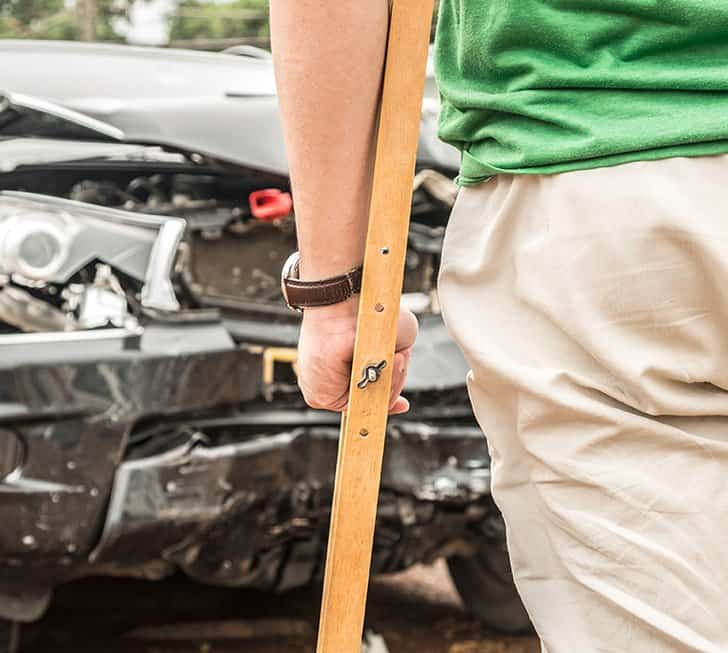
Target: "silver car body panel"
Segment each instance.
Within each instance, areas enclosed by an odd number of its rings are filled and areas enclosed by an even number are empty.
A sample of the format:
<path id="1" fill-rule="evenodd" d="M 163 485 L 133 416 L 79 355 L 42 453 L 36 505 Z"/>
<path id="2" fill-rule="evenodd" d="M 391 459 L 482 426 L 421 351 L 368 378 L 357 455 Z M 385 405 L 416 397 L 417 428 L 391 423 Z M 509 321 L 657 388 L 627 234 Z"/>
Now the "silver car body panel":
<path id="1" fill-rule="evenodd" d="M 273 66 L 270 59 L 182 50 L 58 42 L 0 40 L 0 89 L 41 97 L 120 129 L 128 142 L 154 143 L 203 154 L 230 163 L 285 175 L 288 169 L 278 111 Z M 436 139 L 437 98 L 431 90 L 425 102 L 418 157 L 423 164 L 455 169 L 459 163 L 459 153 Z"/>

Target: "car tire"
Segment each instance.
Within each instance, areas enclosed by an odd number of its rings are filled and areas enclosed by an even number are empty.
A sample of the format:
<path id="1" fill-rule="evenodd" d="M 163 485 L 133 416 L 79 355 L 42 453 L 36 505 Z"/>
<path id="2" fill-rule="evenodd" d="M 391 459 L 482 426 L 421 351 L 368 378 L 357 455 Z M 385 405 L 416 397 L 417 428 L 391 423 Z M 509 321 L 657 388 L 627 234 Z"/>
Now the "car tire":
<path id="1" fill-rule="evenodd" d="M 448 558 L 448 564 L 453 581 L 467 609 L 487 627 L 504 634 L 520 634 L 533 631 L 533 627 L 514 584 L 508 555 L 504 543 L 486 538 L 473 556 Z"/>
<path id="2" fill-rule="evenodd" d="M 19 645 L 19 640 L 20 628 L 18 623 L 1 619 L 0 620 L 0 653 L 17 653 Z"/>

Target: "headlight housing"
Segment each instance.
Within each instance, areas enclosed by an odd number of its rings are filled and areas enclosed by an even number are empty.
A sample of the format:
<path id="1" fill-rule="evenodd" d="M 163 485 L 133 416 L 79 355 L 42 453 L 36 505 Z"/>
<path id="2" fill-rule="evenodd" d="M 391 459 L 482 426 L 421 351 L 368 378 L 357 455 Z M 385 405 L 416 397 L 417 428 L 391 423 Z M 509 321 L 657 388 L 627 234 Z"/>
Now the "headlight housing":
<path id="1" fill-rule="evenodd" d="M 177 250 L 185 228 L 185 222 L 177 218 L 131 213 L 53 197 L 18 192 L 0 191 L 0 275 L 15 277 L 34 283 L 66 284 L 81 268 L 94 261 L 108 265 L 140 283 L 142 287 L 140 300 L 145 307 L 169 311 L 180 309 L 170 277 Z"/>

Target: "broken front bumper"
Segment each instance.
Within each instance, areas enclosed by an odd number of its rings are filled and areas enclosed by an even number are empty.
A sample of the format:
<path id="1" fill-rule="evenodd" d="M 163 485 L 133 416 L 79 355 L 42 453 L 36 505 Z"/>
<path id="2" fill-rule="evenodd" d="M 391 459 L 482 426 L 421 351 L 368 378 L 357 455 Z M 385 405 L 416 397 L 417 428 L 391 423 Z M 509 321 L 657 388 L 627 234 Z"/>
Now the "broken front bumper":
<path id="1" fill-rule="evenodd" d="M 322 575 L 338 439 L 338 415 L 306 409 L 296 391 L 274 391 L 265 371 L 270 347 L 236 344 L 215 314 L 192 312 L 167 323 L 152 323 L 139 330 L 109 329 L 92 332 L 3 336 L 0 364 L 0 435 L 12 464 L 0 477 L 0 617 L 26 621 L 39 616 L 54 585 L 88 573 L 160 578 L 179 570 L 205 583 L 282 590 L 306 584 Z M 408 393 L 415 407 L 411 414 L 391 419 L 388 431 L 373 564 L 375 572 L 393 571 L 443 555 L 466 552 L 478 543 L 484 523 L 499 523 L 489 492 L 489 460 L 484 438 L 474 422 L 463 383 L 464 371 L 439 320 L 424 320 L 412 367 Z"/>
<path id="2" fill-rule="evenodd" d="M 102 539 L 91 557 L 94 564 L 113 573 L 141 573 L 148 577 L 163 577 L 179 567 L 192 577 L 206 583 L 283 590 L 305 584 L 320 576 L 326 539 L 339 431 L 328 415 L 313 411 L 259 410 L 228 418 L 186 423 L 171 440 L 185 440 L 171 450 L 123 463 L 118 469 Z M 395 571 L 467 546 L 469 525 L 483 520 L 489 513 L 489 461 L 479 428 L 466 424 L 438 424 L 393 420 L 388 432 L 374 556 L 375 572 Z M 243 436 L 252 429 L 264 434 Z"/>
<path id="3" fill-rule="evenodd" d="M 79 573 L 99 539 L 117 466 L 123 461 L 129 437 L 138 422 L 151 417 L 199 411 L 249 400 L 259 394 L 260 357 L 237 347 L 219 321 L 199 317 L 186 323 L 149 325 L 144 329 L 103 329 L 98 331 L 0 335 L 0 450 L 5 450 L 0 484 L 0 616 L 26 620 L 40 615 L 52 586 Z"/>

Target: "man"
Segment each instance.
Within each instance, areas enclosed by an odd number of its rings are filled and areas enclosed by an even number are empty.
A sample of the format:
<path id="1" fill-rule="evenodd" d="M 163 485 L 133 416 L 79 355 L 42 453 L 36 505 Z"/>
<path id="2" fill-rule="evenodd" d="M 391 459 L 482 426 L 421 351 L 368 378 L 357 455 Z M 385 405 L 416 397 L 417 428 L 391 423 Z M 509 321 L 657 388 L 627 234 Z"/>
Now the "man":
<path id="1" fill-rule="evenodd" d="M 468 382 L 475 412 L 486 434 L 493 461 L 493 494 L 505 517 L 514 578 L 547 653 L 728 651 L 728 359 L 728 208 L 724 199 L 728 166 L 728 3 L 722 0 L 441 0 L 435 61 L 442 95 L 441 137 L 462 149 L 461 189 L 447 232 L 439 284 L 445 320 L 472 368 Z M 362 263 L 375 119 L 387 28 L 388 0 L 271 0 L 273 47 L 296 206 L 300 248 L 299 278 L 311 282 L 342 275 Z M 304 310 L 298 380 L 310 405 L 339 411 L 345 407 L 357 307 L 357 298 Z M 390 411 L 407 411 L 407 400 L 400 396 L 416 328 L 414 316 L 402 310 Z"/>

